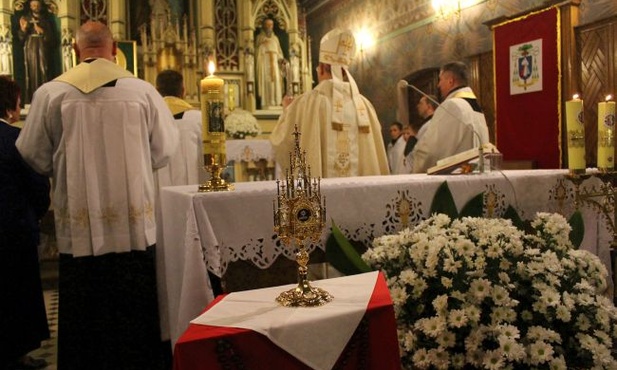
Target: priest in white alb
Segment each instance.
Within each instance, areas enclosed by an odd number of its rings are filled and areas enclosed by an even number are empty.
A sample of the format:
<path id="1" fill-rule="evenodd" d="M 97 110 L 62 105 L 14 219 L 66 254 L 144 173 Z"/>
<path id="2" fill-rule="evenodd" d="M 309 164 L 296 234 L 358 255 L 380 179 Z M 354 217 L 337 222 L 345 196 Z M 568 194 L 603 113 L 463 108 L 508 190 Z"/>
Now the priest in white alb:
<path id="1" fill-rule="evenodd" d="M 424 173 L 431 167 L 435 166 L 437 161 L 448 157 L 480 146 L 489 142 L 489 133 L 484 114 L 474 93 L 468 85 L 468 68 L 463 62 L 450 62 L 441 67 L 438 84 L 438 90 L 442 102 L 435 111 L 433 117 L 412 152 L 413 162 L 413 173 Z"/>
<path id="2" fill-rule="evenodd" d="M 359 93 L 358 88 L 348 69 L 355 52 L 355 40 L 350 30 L 335 29 L 327 33 L 321 40 L 317 72 L 319 84 L 311 91 L 305 93 L 292 101 L 291 97 L 287 97 L 283 100 L 284 110 L 269 139 L 274 147 L 277 162 L 283 171 L 289 166 L 289 153 L 293 150 L 294 140 L 293 132 L 296 124 L 301 135 L 299 139 L 302 150 L 306 151 L 306 161 L 310 168 L 312 177 L 345 177 L 389 174 L 389 167 L 380 124 L 373 106 L 366 98 Z"/>
<path id="3" fill-rule="evenodd" d="M 16 145 L 23 158 L 36 172 L 53 177 L 53 204 L 59 260 L 59 293 L 62 309 L 59 314 L 58 355 L 58 369 L 120 368 L 149 369 L 163 369 L 164 365 L 159 325 L 155 265 L 156 229 L 153 169 L 163 167 L 177 148 L 178 132 L 171 113 L 160 95 L 151 84 L 139 79 L 115 63 L 116 46 L 109 28 L 100 22 L 87 21 L 77 32 L 75 50 L 81 63 L 52 81 L 43 85 L 36 91 L 25 123 Z"/>

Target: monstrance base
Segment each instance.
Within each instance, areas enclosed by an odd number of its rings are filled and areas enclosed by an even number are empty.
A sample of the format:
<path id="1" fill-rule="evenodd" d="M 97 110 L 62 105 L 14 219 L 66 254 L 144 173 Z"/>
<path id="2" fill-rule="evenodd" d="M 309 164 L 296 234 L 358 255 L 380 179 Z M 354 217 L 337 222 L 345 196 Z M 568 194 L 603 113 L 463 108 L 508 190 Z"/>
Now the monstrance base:
<path id="1" fill-rule="evenodd" d="M 321 288 L 312 287 L 309 281 L 301 281 L 297 287 L 281 293 L 276 299 L 277 302 L 283 306 L 288 307 L 314 307 L 321 306 L 333 300 L 333 296 L 329 293 Z"/>

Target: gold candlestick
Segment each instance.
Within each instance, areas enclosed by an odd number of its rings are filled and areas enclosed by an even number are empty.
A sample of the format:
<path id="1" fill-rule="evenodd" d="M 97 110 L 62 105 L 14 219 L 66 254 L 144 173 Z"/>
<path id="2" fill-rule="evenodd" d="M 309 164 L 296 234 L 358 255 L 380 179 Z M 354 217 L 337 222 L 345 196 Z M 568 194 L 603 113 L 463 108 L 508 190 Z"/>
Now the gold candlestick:
<path id="1" fill-rule="evenodd" d="M 221 177 L 221 173 L 225 168 L 227 164 L 226 157 L 226 137 L 223 117 L 224 109 L 224 80 L 214 75 L 214 63 L 210 60 L 209 65 L 210 75 L 201 80 L 201 99 L 202 125 L 202 146 L 205 162 L 205 168 L 210 174 L 212 178 L 199 186 L 197 191 L 202 192 L 225 191 L 233 190 L 233 185 L 228 183 Z"/>
<path id="2" fill-rule="evenodd" d="M 305 160 L 305 153 L 300 151 L 299 140 L 299 133 L 296 126 L 294 131 L 295 141 L 295 147 L 290 156 L 290 168 L 287 173 L 284 181 L 277 180 L 277 198 L 273 206 L 274 218 L 274 230 L 286 246 L 298 245 L 299 250 L 296 255 L 296 261 L 298 265 L 298 286 L 293 289 L 281 293 L 275 300 L 282 305 L 288 307 L 307 307 L 320 306 L 329 302 L 333 299 L 332 295 L 320 288 L 312 287 L 307 277 L 309 256 L 303 243 L 308 240 L 315 242 L 319 241 L 325 224 L 325 197 L 322 202 L 320 190 L 320 179 L 311 179 L 310 172 Z"/>
<path id="3" fill-rule="evenodd" d="M 612 272 L 613 288 L 613 302 L 617 305 L 617 172 L 613 171 L 599 171 L 597 172 L 588 172 L 582 175 L 576 174 L 570 174 L 565 177 L 574 184 L 575 207 L 578 211 L 584 205 L 588 205 L 599 213 L 603 215 L 607 222 L 607 229 L 611 233 L 612 239 L 610 246 L 610 255 Z M 593 177 L 598 179 L 602 182 L 599 186 L 593 185 L 590 187 L 582 187 L 583 182 Z"/>

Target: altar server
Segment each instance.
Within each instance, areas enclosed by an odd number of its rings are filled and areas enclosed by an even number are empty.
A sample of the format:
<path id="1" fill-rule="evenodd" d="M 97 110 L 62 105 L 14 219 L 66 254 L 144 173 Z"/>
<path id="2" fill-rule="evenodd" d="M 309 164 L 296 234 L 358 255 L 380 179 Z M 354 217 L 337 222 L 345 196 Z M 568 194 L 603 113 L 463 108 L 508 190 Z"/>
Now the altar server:
<path id="1" fill-rule="evenodd" d="M 182 74 L 174 70 L 165 70 L 158 74 L 156 80 L 156 88 L 163 97 L 173 116 L 175 124 L 179 132 L 179 144 L 177 149 L 170 159 L 168 165 L 157 171 L 157 176 L 160 187 L 182 185 L 197 184 L 205 180 L 205 175 L 202 150 L 202 122 L 201 111 L 184 100 L 185 90 Z"/>
<path id="2" fill-rule="evenodd" d="M 28 163 L 38 172 L 53 177 L 53 205 L 55 216 L 57 244 L 60 254 L 59 279 L 60 309 L 58 340 L 58 369 L 159 369 L 164 367 L 158 317 L 155 265 L 156 226 L 154 214 L 155 193 L 152 169 L 164 166 L 175 151 L 178 141 L 178 133 L 171 114 L 163 99 L 151 84 L 137 78 L 113 62 L 116 54 L 116 45 L 107 26 L 99 22 L 88 21 L 77 31 L 75 49 L 81 63 L 36 91 L 22 132 L 17 141 L 17 148 Z"/>
<path id="3" fill-rule="evenodd" d="M 278 163 L 284 171 L 289 165 L 289 153 L 293 150 L 294 144 L 293 130 L 296 124 L 301 134 L 299 139 L 302 150 L 306 151 L 306 160 L 311 169 L 311 177 L 341 177 L 375 175 L 385 175 L 389 173 L 388 163 L 379 120 L 371 103 L 359 93 L 358 88 L 348 69 L 355 52 L 355 39 L 349 30 L 334 29 L 326 34 L 321 40 L 317 73 L 319 84 L 311 91 L 307 92 L 295 99 L 288 96 L 283 100 L 284 110 L 270 137 Z"/>

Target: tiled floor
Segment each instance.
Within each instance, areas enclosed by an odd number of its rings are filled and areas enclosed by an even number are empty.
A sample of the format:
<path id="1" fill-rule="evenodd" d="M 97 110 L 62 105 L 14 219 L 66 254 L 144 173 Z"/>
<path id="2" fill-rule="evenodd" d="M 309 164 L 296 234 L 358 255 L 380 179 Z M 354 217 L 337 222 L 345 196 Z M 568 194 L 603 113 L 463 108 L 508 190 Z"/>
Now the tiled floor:
<path id="1" fill-rule="evenodd" d="M 48 364 L 43 370 L 57 370 L 57 344 L 58 322 L 58 313 L 59 305 L 58 292 L 56 289 L 44 290 L 44 295 L 48 321 L 48 324 L 50 332 L 50 338 L 42 343 L 40 348 L 29 353 L 30 356 L 46 360 Z"/>

